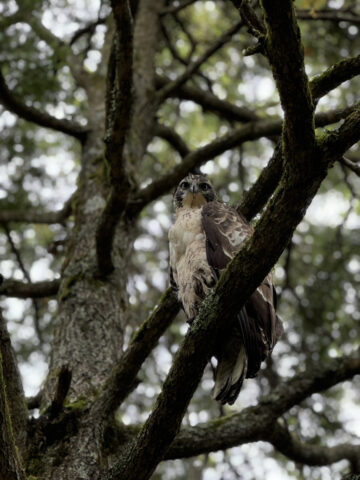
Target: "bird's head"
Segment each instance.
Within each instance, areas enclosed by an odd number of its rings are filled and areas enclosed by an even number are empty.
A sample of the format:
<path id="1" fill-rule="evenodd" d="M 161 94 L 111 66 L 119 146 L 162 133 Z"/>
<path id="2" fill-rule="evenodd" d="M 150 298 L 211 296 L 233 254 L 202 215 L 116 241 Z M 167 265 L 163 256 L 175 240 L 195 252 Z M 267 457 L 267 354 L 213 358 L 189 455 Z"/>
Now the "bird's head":
<path id="1" fill-rule="evenodd" d="M 174 204 L 176 209 L 184 207 L 193 208 L 199 208 L 203 205 L 216 199 L 216 195 L 211 184 L 205 175 L 199 174 L 190 174 L 181 180 L 174 194 Z"/>

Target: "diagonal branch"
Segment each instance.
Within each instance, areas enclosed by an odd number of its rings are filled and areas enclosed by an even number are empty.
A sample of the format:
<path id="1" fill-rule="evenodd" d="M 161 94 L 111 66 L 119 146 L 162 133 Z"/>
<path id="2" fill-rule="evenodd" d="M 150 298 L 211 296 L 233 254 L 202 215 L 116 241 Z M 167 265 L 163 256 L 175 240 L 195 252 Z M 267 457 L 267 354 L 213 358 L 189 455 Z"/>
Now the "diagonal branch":
<path id="1" fill-rule="evenodd" d="M 237 210 L 243 214 L 250 221 L 255 215 L 261 211 L 275 190 L 280 180 L 283 170 L 283 164 L 282 145 L 280 140 L 277 145 L 270 160 L 266 167 L 262 170 L 258 178 L 249 190 L 244 196 L 240 204 L 237 206 Z M 357 106 L 355 105 L 344 109 L 321 113 L 315 115 L 315 123 L 316 127 L 321 127 L 331 123 L 335 123 L 351 114 L 356 110 Z M 349 164 L 346 165 L 351 168 Z"/>
<path id="2" fill-rule="evenodd" d="M 233 131 L 218 138 L 212 142 L 196 150 L 189 153 L 180 164 L 173 168 L 173 170 L 159 178 L 143 189 L 139 191 L 129 203 L 128 208 L 128 213 L 130 216 L 138 214 L 143 207 L 161 195 L 165 194 L 183 178 L 189 171 L 222 153 L 241 144 L 246 141 L 266 136 L 280 134 L 282 122 L 279 118 L 275 120 L 261 121 L 249 123 Z"/>
<path id="3" fill-rule="evenodd" d="M 360 74 L 360 54 L 357 57 L 345 59 L 334 65 L 329 68 L 321 74 L 312 79 L 309 85 L 311 89 L 312 96 L 315 101 L 324 96 L 332 90 L 336 88 L 344 82 Z"/>
<path id="4" fill-rule="evenodd" d="M 34 107 L 30 107 L 17 98 L 12 91 L 9 90 L 4 77 L 0 69 L 0 101 L 6 109 L 19 116 L 19 117 L 43 127 L 52 129 L 74 137 L 82 142 L 85 140 L 87 133 L 87 128 L 65 119 L 58 119 L 46 113 L 40 111 Z"/>
<path id="5" fill-rule="evenodd" d="M 145 322 L 141 325 L 135 334 L 129 346 L 113 371 L 102 391 L 95 401 L 92 410 L 97 419 L 101 418 L 107 419 L 110 413 L 114 411 L 122 402 L 131 391 L 137 374 L 143 363 L 155 346 L 178 312 L 180 305 L 169 288 L 162 297 L 158 305 Z"/>
<path id="6" fill-rule="evenodd" d="M 174 188 L 178 183 L 189 171 L 226 151 L 242 144 L 247 141 L 280 134 L 282 129 L 282 123 L 281 119 L 250 122 L 216 139 L 205 146 L 191 152 L 183 158 L 182 163 L 173 168 L 170 172 L 157 179 L 143 189 L 137 192 L 129 201 L 127 208 L 127 213 L 130 217 L 136 215 L 149 203 Z M 270 172 L 268 170 L 263 174 L 267 177 L 269 172 L 270 174 L 269 183 L 266 188 L 267 190 L 258 200 L 255 215 L 261 209 L 277 185 L 277 181 L 281 173 L 280 168 L 282 164 L 278 158 L 277 161 L 269 163 Z M 330 123 L 334 123 L 345 117 L 354 110 L 357 106 L 346 109 L 338 110 L 317 114 L 315 118 L 317 126 L 323 126 Z M 248 199 L 255 200 L 255 190 Z M 259 191 L 262 184 L 262 179 L 260 184 L 255 188 Z M 252 209 L 254 212 L 255 203 Z"/>

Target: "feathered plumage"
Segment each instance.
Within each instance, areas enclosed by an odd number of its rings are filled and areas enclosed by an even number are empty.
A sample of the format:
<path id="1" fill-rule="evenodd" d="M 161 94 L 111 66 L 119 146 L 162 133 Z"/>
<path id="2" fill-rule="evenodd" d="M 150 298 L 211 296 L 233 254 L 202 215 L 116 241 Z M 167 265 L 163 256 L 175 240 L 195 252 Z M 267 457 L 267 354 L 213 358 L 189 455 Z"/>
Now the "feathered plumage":
<path id="1" fill-rule="evenodd" d="M 190 174 L 181 181 L 174 195 L 174 200 L 176 211 L 176 220 L 169 232 L 170 262 L 170 279 L 172 287 L 176 292 L 190 323 L 196 316 L 199 306 L 219 278 L 221 272 L 238 251 L 245 240 L 251 236 L 252 228 L 236 210 L 216 200 L 216 195 L 206 176 Z M 282 325 L 275 312 L 276 296 L 270 273 L 252 295 L 238 314 L 232 330 L 218 343 L 215 354 L 218 360 L 215 378 L 214 398 L 222 403 L 233 404 L 239 393 L 244 379 L 255 376 L 260 368 L 261 363 L 271 352 L 282 331 Z"/>

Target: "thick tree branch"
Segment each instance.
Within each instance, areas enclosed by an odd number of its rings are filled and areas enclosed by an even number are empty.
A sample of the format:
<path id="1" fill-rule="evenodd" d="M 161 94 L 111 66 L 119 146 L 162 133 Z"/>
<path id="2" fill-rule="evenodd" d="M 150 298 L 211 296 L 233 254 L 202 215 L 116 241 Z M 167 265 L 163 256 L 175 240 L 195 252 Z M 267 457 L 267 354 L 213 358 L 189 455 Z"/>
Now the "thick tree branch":
<path id="1" fill-rule="evenodd" d="M 204 424 L 189 428 L 183 428 L 176 437 L 165 456 L 166 459 L 187 457 L 232 447 L 258 440 L 268 441 L 281 451 L 280 440 L 274 429 L 278 417 L 314 393 L 323 391 L 360 373 L 360 355 L 336 359 L 332 359 L 321 365 L 315 363 L 305 372 L 297 375 L 281 384 L 268 396 L 261 399 L 256 406 L 247 408 L 238 413 Z M 349 445 L 349 450 L 360 449 Z M 319 456 L 314 453 L 314 457 L 320 461 Z M 289 458 L 293 458 L 289 451 Z M 329 459 L 328 463 L 334 463 Z"/>
<path id="2" fill-rule="evenodd" d="M 6 109 L 19 116 L 19 117 L 43 127 L 52 129 L 74 137 L 82 142 L 84 141 L 87 134 L 87 128 L 65 119 L 58 119 L 46 113 L 39 111 L 34 107 L 30 107 L 17 98 L 9 89 L 4 77 L 0 69 L 0 101 Z"/>
<path id="3" fill-rule="evenodd" d="M 114 268 L 111 256 L 114 235 L 116 226 L 125 208 L 130 187 L 123 150 L 127 133 L 129 128 L 132 104 L 133 46 L 133 22 L 129 2 L 113 0 L 112 7 L 116 25 L 116 31 L 113 48 L 113 52 L 109 59 L 108 82 L 108 109 L 107 116 L 108 122 L 106 136 L 106 158 L 110 168 L 111 193 L 109 199 L 100 219 L 96 234 L 96 245 L 98 269 L 101 276 L 109 274 Z"/>
<path id="4" fill-rule="evenodd" d="M 4 295 L 10 297 L 14 297 L 23 299 L 30 298 L 40 298 L 53 296 L 57 294 L 60 284 L 60 280 L 45 281 L 41 282 L 28 283 L 24 283 L 20 281 L 8 279 L 9 280 L 4 280 L 0 287 L 0 295 Z"/>
<path id="5" fill-rule="evenodd" d="M 265 42 L 265 50 L 271 64 L 273 74 L 279 93 L 282 107 L 284 111 L 285 121 L 284 129 L 286 142 L 283 147 L 287 161 L 302 168 L 307 159 L 312 156 L 315 146 L 314 118 L 313 120 L 314 109 L 304 65 L 303 47 L 301 43 L 300 31 L 296 21 L 293 3 L 289 1 L 275 0 L 260 0 L 264 12 L 267 34 Z"/>

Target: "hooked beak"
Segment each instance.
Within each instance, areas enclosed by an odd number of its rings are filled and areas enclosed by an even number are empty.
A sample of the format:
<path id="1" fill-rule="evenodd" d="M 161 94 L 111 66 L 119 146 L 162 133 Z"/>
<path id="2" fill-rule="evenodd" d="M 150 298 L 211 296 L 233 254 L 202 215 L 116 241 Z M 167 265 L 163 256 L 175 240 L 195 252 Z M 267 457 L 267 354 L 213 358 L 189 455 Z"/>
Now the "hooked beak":
<path id="1" fill-rule="evenodd" d="M 189 192 L 193 194 L 199 191 L 198 190 L 198 189 L 196 184 L 192 184 L 190 187 L 189 191 L 191 191 Z"/>

